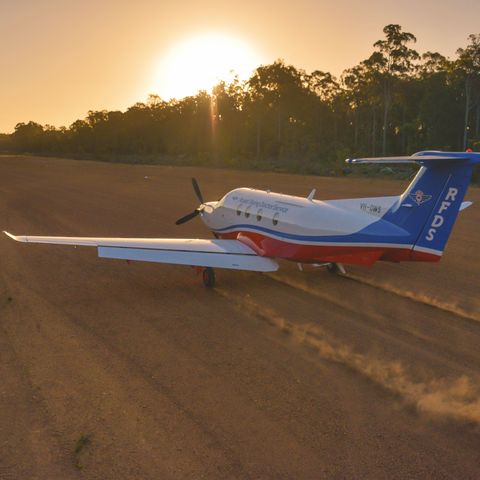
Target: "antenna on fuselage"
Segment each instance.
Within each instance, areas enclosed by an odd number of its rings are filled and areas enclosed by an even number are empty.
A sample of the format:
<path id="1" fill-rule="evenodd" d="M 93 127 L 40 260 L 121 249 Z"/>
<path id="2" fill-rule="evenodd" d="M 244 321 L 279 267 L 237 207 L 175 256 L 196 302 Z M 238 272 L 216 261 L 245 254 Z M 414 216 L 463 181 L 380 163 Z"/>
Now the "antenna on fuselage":
<path id="1" fill-rule="evenodd" d="M 316 193 L 316 189 L 312 189 L 312 190 L 308 196 L 307 199 L 311 201 L 313 200 Z"/>

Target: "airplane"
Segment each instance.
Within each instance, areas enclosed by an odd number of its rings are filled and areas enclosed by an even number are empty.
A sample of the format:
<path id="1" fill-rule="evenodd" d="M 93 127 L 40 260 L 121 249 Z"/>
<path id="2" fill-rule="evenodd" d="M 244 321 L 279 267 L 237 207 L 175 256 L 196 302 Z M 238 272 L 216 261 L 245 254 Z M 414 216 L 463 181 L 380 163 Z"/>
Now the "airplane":
<path id="1" fill-rule="evenodd" d="M 325 266 L 331 271 L 345 273 L 344 265 L 372 265 L 378 261 L 400 262 L 404 261 L 435 262 L 440 260 L 458 214 L 473 203 L 463 201 L 475 165 L 480 163 L 480 153 L 463 152 L 421 151 L 410 156 L 346 159 L 348 164 L 416 164 L 420 167 L 412 182 L 401 195 L 393 196 L 322 201 L 314 199 L 315 189 L 305 198 L 249 188 L 238 188 L 231 191 L 218 201 L 205 201 L 196 180 L 192 179 L 193 189 L 201 205 L 175 222 L 179 225 L 199 216 L 216 239 L 116 238 L 36 236 L 17 236 L 3 232 L 18 242 L 58 244 L 97 247 L 99 257 L 117 259 L 189 265 L 201 272 L 204 285 L 212 288 L 215 284 L 215 268 L 270 272 L 279 269 L 278 258 L 298 263 Z"/>

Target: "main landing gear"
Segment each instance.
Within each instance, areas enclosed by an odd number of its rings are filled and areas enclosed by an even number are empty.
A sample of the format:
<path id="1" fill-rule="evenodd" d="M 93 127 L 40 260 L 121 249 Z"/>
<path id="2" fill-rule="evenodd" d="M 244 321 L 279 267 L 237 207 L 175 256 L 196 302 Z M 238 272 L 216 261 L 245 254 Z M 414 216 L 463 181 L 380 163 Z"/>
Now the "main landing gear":
<path id="1" fill-rule="evenodd" d="M 202 275 L 203 282 L 206 288 L 213 288 L 215 285 L 215 274 L 214 269 L 210 267 L 203 268 Z"/>
<path id="2" fill-rule="evenodd" d="M 314 268 L 326 268 L 328 272 L 332 273 L 333 274 L 340 274 L 345 275 L 346 271 L 343 265 L 344 264 L 332 262 L 326 262 L 322 263 L 319 263 L 307 264 Z M 300 271 L 304 270 L 303 264 L 301 263 L 297 263 L 297 265 Z"/>
<path id="3" fill-rule="evenodd" d="M 326 265 L 328 271 L 333 274 L 341 274 L 345 275 L 346 273 L 346 271 L 344 267 L 341 263 L 330 263 Z"/>

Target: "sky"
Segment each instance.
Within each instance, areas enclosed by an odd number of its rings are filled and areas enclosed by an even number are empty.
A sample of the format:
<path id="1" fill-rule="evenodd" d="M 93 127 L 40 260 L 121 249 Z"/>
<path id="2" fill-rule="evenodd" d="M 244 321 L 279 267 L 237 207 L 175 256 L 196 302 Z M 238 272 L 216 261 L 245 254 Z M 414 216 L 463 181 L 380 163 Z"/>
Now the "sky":
<path id="1" fill-rule="evenodd" d="M 480 33 L 480 2 L 476 0 L 374 0 L 370 1 L 338 0 L 243 0 L 239 2 L 224 0 L 101 0 L 0 0 L 0 132 L 11 133 L 18 122 L 34 121 L 55 126 L 68 126 L 78 118 L 84 118 L 89 110 L 123 110 L 155 93 L 166 99 L 172 96 L 181 96 L 209 81 L 205 73 L 221 66 L 244 70 L 282 58 L 288 63 L 308 71 L 317 69 L 338 74 L 371 55 L 374 41 L 383 38 L 382 28 L 389 23 L 397 23 L 417 37 L 416 51 L 437 51 L 453 59 L 457 48 L 466 46 L 469 33 Z"/>

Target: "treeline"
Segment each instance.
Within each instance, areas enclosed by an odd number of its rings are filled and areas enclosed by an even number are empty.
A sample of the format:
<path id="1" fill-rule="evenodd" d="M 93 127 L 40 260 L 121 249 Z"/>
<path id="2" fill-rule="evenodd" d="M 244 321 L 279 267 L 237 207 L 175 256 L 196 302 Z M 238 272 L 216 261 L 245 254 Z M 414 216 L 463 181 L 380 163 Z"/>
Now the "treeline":
<path id="1" fill-rule="evenodd" d="M 146 103 L 137 103 L 125 111 L 89 111 L 85 119 L 75 121 L 69 128 L 43 125 L 34 122 L 18 123 L 13 134 L 0 136 L 0 149 L 8 151 L 71 155 L 116 160 L 122 160 L 274 168 L 307 172 L 323 172 L 340 168 L 340 161 L 349 156 L 369 156 L 391 154 L 407 154 L 424 149 L 458 150 L 480 147 L 480 34 L 469 36 L 466 47 L 458 49 L 454 59 L 448 59 L 439 53 L 427 52 L 420 55 L 413 47 L 417 39 L 398 25 L 390 24 L 383 29 L 384 38 L 377 41 L 370 57 L 343 72 L 340 78 L 319 70 L 308 73 L 280 60 L 257 68 L 248 81 L 220 82 L 210 93 L 202 91 L 195 95 L 178 100 L 164 101 L 156 95 L 150 95 Z"/>

